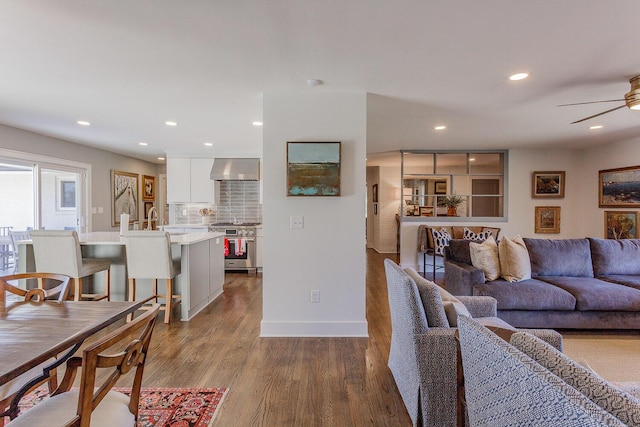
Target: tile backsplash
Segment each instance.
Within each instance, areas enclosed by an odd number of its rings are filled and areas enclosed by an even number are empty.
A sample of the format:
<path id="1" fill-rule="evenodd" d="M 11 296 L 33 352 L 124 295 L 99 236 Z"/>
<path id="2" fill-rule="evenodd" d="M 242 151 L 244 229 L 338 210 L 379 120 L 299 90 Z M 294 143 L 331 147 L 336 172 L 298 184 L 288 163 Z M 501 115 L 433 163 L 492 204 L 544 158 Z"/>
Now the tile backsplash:
<path id="1" fill-rule="evenodd" d="M 201 208 L 210 208 L 213 212 L 210 219 L 204 221 L 213 223 L 226 222 L 232 222 L 236 221 L 246 223 L 250 222 L 257 223 L 262 223 L 262 206 L 260 203 L 260 185 L 259 181 L 220 181 L 218 204 L 170 204 L 170 214 L 171 222 L 175 224 L 193 224 L 202 223 L 202 217 L 199 212 Z"/>

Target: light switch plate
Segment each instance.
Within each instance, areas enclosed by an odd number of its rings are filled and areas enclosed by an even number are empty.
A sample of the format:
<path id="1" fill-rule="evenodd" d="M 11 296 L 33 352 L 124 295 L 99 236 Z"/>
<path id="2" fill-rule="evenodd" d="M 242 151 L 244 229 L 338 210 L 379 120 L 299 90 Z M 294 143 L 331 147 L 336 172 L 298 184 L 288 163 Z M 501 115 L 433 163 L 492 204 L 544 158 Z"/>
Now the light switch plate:
<path id="1" fill-rule="evenodd" d="M 310 299 L 311 299 L 311 303 L 319 303 L 320 301 L 320 291 L 318 290 L 311 290 Z"/>
<path id="2" fill-rule="evenodd" d="M 304 217 L 302 216 L 290 216 L 290 228 L 294 229 L 295 228 L 300 229 L 304 228 Z"/>

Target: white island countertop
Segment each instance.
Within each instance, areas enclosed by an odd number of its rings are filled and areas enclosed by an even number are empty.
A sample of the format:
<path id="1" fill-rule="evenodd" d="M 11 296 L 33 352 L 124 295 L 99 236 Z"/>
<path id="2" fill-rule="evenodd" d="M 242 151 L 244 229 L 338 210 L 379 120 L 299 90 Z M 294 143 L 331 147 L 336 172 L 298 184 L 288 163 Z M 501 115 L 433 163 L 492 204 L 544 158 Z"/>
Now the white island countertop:
<path id="1" fill-rule="evenodd" d="M 82 233 L 78 234 L 79 240 L 81 244 L 90 245 L 99 245 L 103 244 L 107 245 L 120 244 L 125 244 L 118 232 L 92 232 L 88 233 Z M 201 233 L 170 233 L 171 244 L 189 245 L 201 242 L 207 240 L 219 237 L 223 237 L 225 233 L 217 232 L 205 232 Z"/>

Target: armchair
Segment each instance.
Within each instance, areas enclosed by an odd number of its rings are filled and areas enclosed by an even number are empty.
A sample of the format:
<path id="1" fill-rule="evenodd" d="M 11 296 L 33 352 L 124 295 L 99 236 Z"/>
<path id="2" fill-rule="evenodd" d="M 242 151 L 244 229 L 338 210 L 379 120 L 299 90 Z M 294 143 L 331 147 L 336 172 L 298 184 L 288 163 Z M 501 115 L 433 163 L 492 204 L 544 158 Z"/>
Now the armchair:
<path id="1" fill-rule="evenodd" d="M 431 282 L 416 277 L 421 286 L 405 271 L 391 260 L 384 260 L 392 327 L 391 344 L 388 364 L 414 426 L 455 426 L 464 420 L 464 410 L 459 404 L 458 397 L 460 376 L 459 371 L 457 329 L 450 327 L 443 306 L 440 288 Z M 505 328 L 511 327 L 496 317 L 496 300 L 490 297 L 464 297 L 459 299 L 465 306 L 471 315 L 484 322 Z M 549 330 L 530 331 L 557 348 L 562 349 L 562 336 L 556 332 Z"/>

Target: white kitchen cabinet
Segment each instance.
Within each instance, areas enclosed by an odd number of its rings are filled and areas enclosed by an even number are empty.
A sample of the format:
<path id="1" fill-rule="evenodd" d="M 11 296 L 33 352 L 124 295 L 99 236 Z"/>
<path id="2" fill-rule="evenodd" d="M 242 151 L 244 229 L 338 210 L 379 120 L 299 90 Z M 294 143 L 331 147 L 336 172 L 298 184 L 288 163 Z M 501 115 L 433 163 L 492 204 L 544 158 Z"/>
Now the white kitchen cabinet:
<path id="1" fill-rule="evenodd" d="M 210 178 L 210 174 L 213 164 L 213 158 L 192 158 L 190 161 L 190 174 L 191 178 L 190 195 L 190 202 L 197 203 L 214 203 L 214 182 Z"/>
<path id="2" fill-rule="evenodd" d="M 214 158 L 167 158 L 167 203 L 214 203 L 214 183 L 210 178 L 210 173 L 213 163 Z"/>

